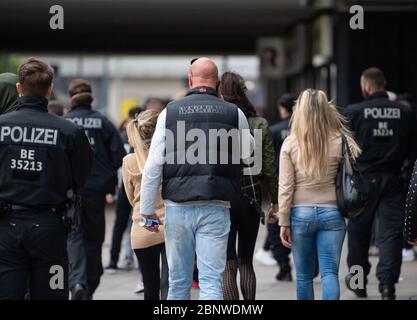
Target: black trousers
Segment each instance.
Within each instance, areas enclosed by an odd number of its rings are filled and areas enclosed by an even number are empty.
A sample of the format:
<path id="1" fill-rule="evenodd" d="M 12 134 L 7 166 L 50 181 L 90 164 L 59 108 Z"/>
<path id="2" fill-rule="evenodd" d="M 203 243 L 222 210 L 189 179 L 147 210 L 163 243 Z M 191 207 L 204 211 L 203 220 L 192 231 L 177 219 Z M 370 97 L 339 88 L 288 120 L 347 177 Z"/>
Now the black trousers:
<path id="1" fill-rule="evenodd" d="M 68 262 L 66 248 L 66 232 L 60 214 L 50 212 L 16 211 L 11 213 L 0 215 L 0 300 L 7 299 L 24 299 L 28 293 L 31 300 L 68 300 Z"/>
<path id="2" fill-rule="evenodd" d="M 349 220 L 348 227 L 348 256 L 347 260 L 349 268 L 355 265 L 363 266 L 362 267 L 366 276 L 370 273 L 371 266 L 368 259 L 368 252 L 371 240 L 372 228 L 375 218 L 377 225 L 377 231 L 376 239 L 379 249 L 379 262 L 377 268 L 377 278 L 381 284 L 393 284 L 398 282 L 401 268 L 402 259 L 404 211 L 402 193 L 398 176 L 377 174 L 379 175 L 369 175 L 364 177 L 367 183 L 369 194 L 369 202 L 364 212 L 359 217 Z"/>
<path id="3" fill-rule="evenodd" d="M 134 251 L 139 263 L 143 278 L 144 288 L 144 300 L 161 300 L 166 300 L 168 292 L 168 268 L 165 250 L 165 244 L 164 243 L 141 249 L 135 249 Z M 162 262 L 162 275 L 160 268 L 160 257 Z"/>
<path id="4" fill-rule="evenodd" d="M 81 284 L 87 287 L 88 293 L 92 296 L 100 283 L 100 279 L 103 273 L 102 256 L 102 247 L 105 236 L 105 195 L 101 194 L 82 194 L 81 219 L 81 226 L 77 231 L 70 234 L 68 241 L 68 252 L 70 264 L 69 284 L 71 289 L 77 284 Z"/>
<path id="5" fill-rule="evenodd" d="M 132 207 L 131 206 L 125 192 L 123 183 L 122 186 L 119 190 L 117 199 L 116 210 L 116 216 L 115 223 L 113 228 L 110 258 L 111 263 L 116 264 L 118 263 L 121 246 L 123 235 L 128 225 L 129 220 L 131 216 Z"/>
<path id="6" fill-rule="evenodd" d="M 230 214 L 231 220 L 231 228 L 228 239 L 227 260 L 236 259 L 242 259 L 252 261 L 255 246 L 259 228 L 260 216 L 245 197 L 241 196 L 239 200 L 233 200 L 231 204 Z M 237 245 L 237 251 L 236 248 L 236 243 Z"/>

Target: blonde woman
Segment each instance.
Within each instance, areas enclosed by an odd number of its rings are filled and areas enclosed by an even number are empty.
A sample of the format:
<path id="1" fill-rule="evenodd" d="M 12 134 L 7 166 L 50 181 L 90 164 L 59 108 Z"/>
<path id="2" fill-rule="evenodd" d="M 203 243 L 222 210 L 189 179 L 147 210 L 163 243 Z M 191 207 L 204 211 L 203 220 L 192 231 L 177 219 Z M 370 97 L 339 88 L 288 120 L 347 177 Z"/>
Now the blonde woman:
<path id="1" fill-rule="evenodd" d="M 145 163 L 148 156 L 149 149 L 159 113 L 153 110 L 149 110 L 141 113 L 133 120 L 128 123 L 126 127 L 129 143 L 134 149 L 134 153 L 127 155 L 123 160 L 122 173 L 126 194 L 133 208 L 133 221 L 131 231 L 131 241 L 132 247 L 138 259 L 140 268 L 143 276 L 144 290 L 144 296 L 145 300 L 159 300 L 161 290 L 161 298 L 165 300 L 168 292 L 168 275 L 165 251 L 163 223 L 164 219 L 164 208 L 162 199 L 159 193 L 156 212 L 161 223 L 159 232 L 151 232 L 147 230 L 139 225 L 140 214 L 139 213 L 140 193 L 142 174 Z M 160 257 L 162 257 L 162 279 L 160 273 Z"/>
<path id="2" fill-rule="evenodd" d="M 322 300 L 339 300 L 340 292 L 338 274 L 341 252 L 346 230 L 345 221 L 338 209 L 336 203 L 335 180 L 339 164 L 342 158 L 342 135 L 345 135 L 352 152 L 356 156 L 360 153 L 360 149 L 345 126 L 342 117 L 328 101 L 326 94 L 319 90 L 308 89 L 301 93 L 296 103 L 291 121 L 291 132 L 288 138 L 284 141 L 280 155 L 279 184 L 279 224 L 281 228 L 281 240 L 284 245 L 292 248 L 296 272 L 297 284 L 297 298 L 301 300 L 314 300 L 313 282 L 315 249 L 317 249 L 322 285 Z"/>

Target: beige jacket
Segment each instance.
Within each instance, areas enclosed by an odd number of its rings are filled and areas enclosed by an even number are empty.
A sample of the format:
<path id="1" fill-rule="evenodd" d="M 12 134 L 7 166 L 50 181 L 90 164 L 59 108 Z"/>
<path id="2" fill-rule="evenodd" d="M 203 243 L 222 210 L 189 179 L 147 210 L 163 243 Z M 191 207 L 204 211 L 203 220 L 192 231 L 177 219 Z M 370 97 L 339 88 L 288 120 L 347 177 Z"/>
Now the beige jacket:
<path id="1" fill-rule="evenodd" d="M 133 208 L 131 235 L 131 243 L 132 249 L 141 249 L 153 246 L 164 242 L 164 229 L 163 225 L 164 217 L 164 204 L 160 192 L 157 201 L 156 212 L 161 222 L 159 232 L 155 233 L 149 231 L 139 225 L 140 215 L 139 209 L 141 181 L 143 168 L 148 154 L 144 152 L 138 155 L 137 153 L 130 154 L 124 157 L 122 170 L 123 180 L 127 196 Z"/>
<path id="2" fill-rule="evenodd" d="M 336 199 L 335 180 L 340 162 L 342 158 L 342 152 L 341 148 L 342 144 L 340 135 L 335 134 L 330 140 L 329 158 L 330 157 L 327 175 L 319 180 L 313 180 L 307 176 L 300 170 L 301 166 L 298 160 L 298 144 L 296 138 L 291 135 L 285 140 L 282 146 L 280 156 L 279 179 L 279 209 L 278 213 L 280 226 L 290 226 L 290 215 L 292 206 L 299 205 L 320 205 L 318 204 L 336 205 Z"/>

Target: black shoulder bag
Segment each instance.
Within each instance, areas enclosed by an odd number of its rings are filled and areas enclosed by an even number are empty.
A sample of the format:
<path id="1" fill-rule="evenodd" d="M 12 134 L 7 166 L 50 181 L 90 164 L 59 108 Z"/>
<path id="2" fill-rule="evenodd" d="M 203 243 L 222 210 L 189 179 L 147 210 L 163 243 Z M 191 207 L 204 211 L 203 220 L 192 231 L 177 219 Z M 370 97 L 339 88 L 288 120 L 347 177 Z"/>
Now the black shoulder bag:
<path id="1" fill-rule="evenodd" d="M 352 156 L 346 137 L 342 134 L 342 160 L 339 166 L 336 178 L 336 192 L 338 209 L 345 218 L 353 218 L 359 216 L 363 211 L 367 203 L 368 194 L 365 188 L 365 183 L 361 174 L 356 165 L 355 159 Z M 349 162 L 351 169 L 351 174 L 346 171 L 346 161 Z"/>

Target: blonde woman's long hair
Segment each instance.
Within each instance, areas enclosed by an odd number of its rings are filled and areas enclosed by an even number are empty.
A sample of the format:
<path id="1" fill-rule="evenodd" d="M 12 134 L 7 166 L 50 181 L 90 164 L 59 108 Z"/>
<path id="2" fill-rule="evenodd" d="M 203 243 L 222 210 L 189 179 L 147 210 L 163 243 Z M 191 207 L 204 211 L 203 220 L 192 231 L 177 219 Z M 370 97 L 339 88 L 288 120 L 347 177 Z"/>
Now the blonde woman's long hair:
<path id="1" fill-rule="evenodd" d="M 154 110 L 147 110 L 136 115 L 135 119 L 131 120 L 126 126 L 126 130 L 128 137 L 129 144 L 134 148 L 135 153 L 140 171 L 143 171 L 144 166 L 147 158 L 151 142 L 155 129 L 159 113 Z"/>
<path id="2" fill-rule="evenodd" d="M 331 102 L 329 102 L 325 93 L 321 90 L 307 89 L 301 93 L 296 102 L 291 120 L 291 134 L 296 138 L 299 148 L 298 159 L 301 164 L 301 168 L 305 174 L 313 179 L 320 179 L 326 175 L 328 169 L 330 136 L 343 134 L 346 137 L 352 153 L 355 158 L 361 153 L 360 148 L 352 137 L 352 133 L 346 127 L 346 121 Z"/>

